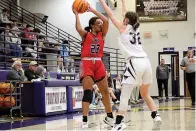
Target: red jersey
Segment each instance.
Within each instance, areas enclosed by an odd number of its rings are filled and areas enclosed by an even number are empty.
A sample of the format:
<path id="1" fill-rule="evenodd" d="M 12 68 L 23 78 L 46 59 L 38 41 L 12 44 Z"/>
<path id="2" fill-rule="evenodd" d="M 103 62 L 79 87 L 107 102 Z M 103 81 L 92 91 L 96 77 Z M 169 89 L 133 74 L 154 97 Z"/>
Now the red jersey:
<path id="1" fill-rule="evenodd" d="M 102 32 L 99 32 L 96 36 L 89 32 L 86 35 L 86 37 L 82 45 L 82 47 L 81 58 L 86 57 L 101 57 L 102 59 L 103 55 L 104 41 L 103 39 Z"/>

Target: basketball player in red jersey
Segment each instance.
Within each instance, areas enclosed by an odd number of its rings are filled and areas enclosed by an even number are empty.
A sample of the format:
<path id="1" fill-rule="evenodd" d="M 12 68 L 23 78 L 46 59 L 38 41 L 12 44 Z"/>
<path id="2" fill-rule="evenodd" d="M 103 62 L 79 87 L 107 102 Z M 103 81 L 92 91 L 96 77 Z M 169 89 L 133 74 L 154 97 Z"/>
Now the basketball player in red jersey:
<path id="1" fill-rule="evenodd" d="M 89 106 L 92 100 L 93 94 L 92 89 L 93 91 L 93 84 L 96 83 L 102 95 L 102 100 L 105 107 L 105 110 L 107 114 L 107 116 L 104 121 L 108 126 L 109 124 L 109 128 L 113 126 L 113 116 L 111 107 L 110 103 L 108 85 L 105 68 L 103 62 L 102 62 L 104 43 L 105 37 L 108 31 L 109 22 L 107 18 L 103 15 L 92 8 L 90 6 L 88 11 L 93 13 L 98 17 L 92 17 L 89 21 L 89 26 L 84 29 L 82 27 L 79 18 L 78 12 L 72 8 L 76 18 L 76 29 L 83 41 L 82 46 L 81 58 L 80 67 L 80 80 L 83 86 L 84 92 L 82 103 L 83 123 L 82 128 L 88 128 L 88 122 L 87 117 L 89 109 Z"/>

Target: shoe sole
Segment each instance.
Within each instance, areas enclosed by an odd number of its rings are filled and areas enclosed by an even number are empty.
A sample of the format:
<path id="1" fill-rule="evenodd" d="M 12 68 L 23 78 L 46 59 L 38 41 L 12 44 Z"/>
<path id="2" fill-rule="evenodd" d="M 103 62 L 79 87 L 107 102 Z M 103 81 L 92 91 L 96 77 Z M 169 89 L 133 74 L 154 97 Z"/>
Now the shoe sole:
<path id="1" fill-rule="evenodd" d="M 108 130 L 111 130 L 113 127 L 113 125 L 111 125 L 105 120 L 103 120 L 105 124 L 106 124 L 110 127 L 107 127 Z"/>
<path id="2" fill-rule="evenodd" d="M 124 124 L 123 124 L 120 130 L 116 130 L 118 131 L 122 131 L 126 129 L 128 127 Z"/>
<path id="3" fill-rule="evenodd" d="M 160 120 L 156 122 L 155 126 L 156 127 L 152 129 L 154 130 L 159 130 L 161 128 L 162 122 L 161 120 Z"/>

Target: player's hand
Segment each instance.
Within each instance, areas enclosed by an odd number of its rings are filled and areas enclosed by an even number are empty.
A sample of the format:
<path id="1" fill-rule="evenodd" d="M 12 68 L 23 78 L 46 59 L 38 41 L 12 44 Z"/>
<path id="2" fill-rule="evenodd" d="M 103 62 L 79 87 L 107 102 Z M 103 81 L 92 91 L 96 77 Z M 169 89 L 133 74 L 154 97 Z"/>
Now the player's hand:
<path id="1" fill-rule="evenodd" d="M 88 12 L 92 12 L 93 10 L 93 9 L 90 5 L 90 3 L 87 11 Z"/>
<path id="2" fill-rule="evenodd" d="M 78 12 L 75 10 L 73 4 L 72 6 L 72 10 L 75 15 L 78 15 Z"/>

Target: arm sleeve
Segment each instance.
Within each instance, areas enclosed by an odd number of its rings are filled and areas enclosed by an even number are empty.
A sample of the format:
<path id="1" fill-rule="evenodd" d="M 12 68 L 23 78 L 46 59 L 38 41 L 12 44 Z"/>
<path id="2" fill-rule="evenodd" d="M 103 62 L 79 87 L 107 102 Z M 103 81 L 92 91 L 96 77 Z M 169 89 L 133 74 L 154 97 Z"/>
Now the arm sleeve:
<path id="1" fill-rule="evenodd" d="M 23 77 L 19 75 L 18 75 L 13 71 L 9 71 L 7 75 L 7 78 L 5 79 L 10 80 L 17 80 L 24 81 Z"/>
<path id="2" fill-rule="evenodd" d="M 5 23 L 3 22 L 7 22 L 3 19 L 3 14 L 0 14 L 0 22 Z"/>
<path id="3" fill-rule="evenodd" d="M 183 58 L 181 62 L 180 66 L 185 67 L 186 65 L 184 58 Z"/>
<path id="4" fill-rule="evenodd" d="M 25 76 L 27 77 L 28 81 L 32 81 L 30 80 L 35 79 L 34 75 L 30 72 L 25 71 Z"/>
<path id="5" fill-rule="evenodd" d="M 167 65 L 167 77 L 169 80 L 169 67 Z"/>

